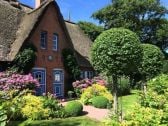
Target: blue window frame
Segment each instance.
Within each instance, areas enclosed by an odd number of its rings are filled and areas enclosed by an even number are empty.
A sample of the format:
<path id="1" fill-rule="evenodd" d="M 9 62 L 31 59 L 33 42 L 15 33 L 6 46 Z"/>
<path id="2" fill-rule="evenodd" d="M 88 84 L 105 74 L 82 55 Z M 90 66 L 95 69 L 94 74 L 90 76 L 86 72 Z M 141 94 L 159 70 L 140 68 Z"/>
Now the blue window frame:
<path id="1" fill-rule="evenodd" d="M 36 89 L 36 95 L 40 96 L 41 95 L 44 93 L 46 93 L 46 70 L 42 68 L 33 68 L 32 73 L 33 77 L 39 81 L 40 86 L 37 88 Z"/>
<path id="2" fill-rule="evenodd" d="M 40 45 L 42 49 L 46 49 L 47 47 L 47 32 L 46 31 L 42 31 L 40 35 Z"/>
<path id="3" fill-rule="evenodd" d="M 55 51 L 59 50 L 58 49 L 58 34 L 54 33 L 53 36 L 53 45 L 52 49 Z"/>
<path id="4" fill-rule="evenodd" d="M 53 72 L 53 79 L 54 93 L 57 94 L 55 95 L 59 97 L 63 96 L 63 89 L 64 79 L 64 75 L 63 70 L 58 69 L 54 69 Z"/>

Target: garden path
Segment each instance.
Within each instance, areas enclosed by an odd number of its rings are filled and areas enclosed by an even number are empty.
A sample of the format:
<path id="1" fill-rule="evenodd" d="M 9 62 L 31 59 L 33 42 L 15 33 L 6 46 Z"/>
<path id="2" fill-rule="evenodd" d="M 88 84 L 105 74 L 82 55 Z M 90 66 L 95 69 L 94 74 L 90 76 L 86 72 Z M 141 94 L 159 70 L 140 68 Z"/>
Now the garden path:
<path id="1" fill-rule="evenodd" d="M 106 109 L 102 109 L 96 108 L 92 106 L 88 105 L 83 105 L 83 111 L 84 115 L 88 116 L 90 118 L 95 119 L 99 121 L 101 121 L 107 117 L 108 117 L 108 115 L 110 111 L 111 110 Z M 64 104 L 65 106 L 67 102 L 62 102 L 61 104 L 64 106 Z"/>

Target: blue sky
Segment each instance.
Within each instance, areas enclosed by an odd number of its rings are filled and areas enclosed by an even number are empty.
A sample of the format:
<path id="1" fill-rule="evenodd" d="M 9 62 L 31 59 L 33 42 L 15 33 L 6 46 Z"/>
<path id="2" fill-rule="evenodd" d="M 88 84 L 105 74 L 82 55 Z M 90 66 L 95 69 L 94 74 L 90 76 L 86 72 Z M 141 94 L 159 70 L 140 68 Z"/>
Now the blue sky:
<path id="1" fill-rule="evenodd" d="M 64 17 L 64 19 L 68 19 L 69 16 L 68 16 L 70 12 L 71 17 L 71 21 L 76 22 L 80 21 L 80 20 L 84 21 L 88 21 L 92 22 L 97 23 L 97 21 L 93 20 L 91 17 L 92 14 L 96 11 L 100 9 L 105 6 L 111 2 L 111 0 L 56 0 Z M 34 1 L 36 0 L 19 0 L 20 2 L 30 6 L 33 7 L 34 7 Z M 168 0 L 161 0 L 161 3 L 168 8 Z"/>

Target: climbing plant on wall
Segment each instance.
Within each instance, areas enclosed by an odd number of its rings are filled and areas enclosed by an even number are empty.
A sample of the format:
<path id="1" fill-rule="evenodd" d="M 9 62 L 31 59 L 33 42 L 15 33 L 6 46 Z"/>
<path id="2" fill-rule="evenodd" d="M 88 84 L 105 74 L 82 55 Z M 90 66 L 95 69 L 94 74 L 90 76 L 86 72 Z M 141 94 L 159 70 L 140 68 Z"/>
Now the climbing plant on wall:
<path id="1" fill-rule="evenodd" d="M 78 79 L 80 75 L 80 71 L 79 66 L 75 57 L 74 52 L 70 49 L 63 49 L 62 53 L 64 66 L 66 70 L 71 76 L 72 78 L 76 80 L 77 79 Z"/>
<path id="2" fill-rule="evenodd" d="M 37 51 L 35 47 L 31 44 L 26 45 L 23 49 L 20 50 L 20 51 L 16 56 L 13 62 L 12 61 L 12 66 L 8 69 L 15 72 L 24 73 L 28 73 L 34 65 L 36 57 L 36 51 Z"/>

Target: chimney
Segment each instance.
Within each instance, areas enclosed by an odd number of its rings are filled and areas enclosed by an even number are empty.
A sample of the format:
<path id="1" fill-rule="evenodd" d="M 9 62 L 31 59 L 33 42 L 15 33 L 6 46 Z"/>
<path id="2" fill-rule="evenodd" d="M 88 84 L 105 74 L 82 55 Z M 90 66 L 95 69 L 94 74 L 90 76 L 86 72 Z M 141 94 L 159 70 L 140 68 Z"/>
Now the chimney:
<path id="1" fill-rule="evenodd" d="M 37 8 L 45 1 L 47 0 L 35 0 L 35 8 Z"/>

